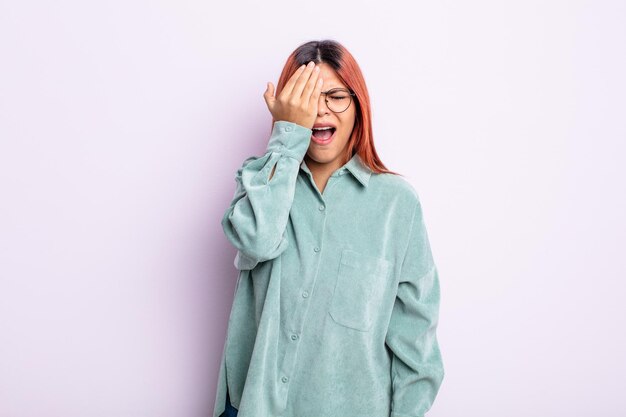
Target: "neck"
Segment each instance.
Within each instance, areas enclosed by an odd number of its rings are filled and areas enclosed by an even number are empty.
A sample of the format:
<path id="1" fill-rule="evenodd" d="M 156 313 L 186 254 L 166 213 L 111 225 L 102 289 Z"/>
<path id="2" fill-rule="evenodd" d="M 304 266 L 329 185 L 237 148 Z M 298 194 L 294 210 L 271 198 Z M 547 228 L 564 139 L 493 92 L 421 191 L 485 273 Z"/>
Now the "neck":
<path id="1" fill-rule="evenodd" d="M 322 193 L 328 180 L 332 173 L 342 166 L 342 162 L 340 158 L 337 158 L 336 160 L 326 163 L 321 163 L 313 160 L 307 155 L 305 155 L 304 160 L 311 173 L 316 184 L 321 193 Z"/>
<path id="2" fill-rule="evenodd" d="M 326 163 L 321 163 L 311 159 L 308 155 L 305 155 L 304 160 L 307 166 L 315 178 L 319 177 L 324 178 L 328 178 L 335 171 L 343 165 L 340 157 L 333 161 Z"/>

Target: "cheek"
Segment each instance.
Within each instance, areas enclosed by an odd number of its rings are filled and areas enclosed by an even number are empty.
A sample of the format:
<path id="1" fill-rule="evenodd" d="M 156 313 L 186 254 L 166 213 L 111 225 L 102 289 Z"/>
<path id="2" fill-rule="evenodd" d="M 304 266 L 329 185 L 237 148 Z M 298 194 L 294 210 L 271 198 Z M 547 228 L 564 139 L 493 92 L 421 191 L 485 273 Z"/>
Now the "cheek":
<path id="1" fill-rule="evenodd" d="M 354 121 L 346 121 L 342 120 L 341 122 L 340 131 L 342 138 L 346 141 L 347 141 L 353 130 L 354 126 Z"/>
<path id="2" fill-rule="evenodd" d="M 342 128 L 340 135 L 336 137 L 335 143 L 335 147 L 340 148 L 338 149 L 343 149 L 345 146 L 349 141 L 350 140 L 351 130 L 346 129 Z"/>
<path id="3" fill-rule="evenodd" d="M 353 115 L 345 114 L 343 114 L 339 116 L 339 122 L 341 130 L 345 132 L 346 131 L 351 131 L 354 125 L 355 119 Z"/>

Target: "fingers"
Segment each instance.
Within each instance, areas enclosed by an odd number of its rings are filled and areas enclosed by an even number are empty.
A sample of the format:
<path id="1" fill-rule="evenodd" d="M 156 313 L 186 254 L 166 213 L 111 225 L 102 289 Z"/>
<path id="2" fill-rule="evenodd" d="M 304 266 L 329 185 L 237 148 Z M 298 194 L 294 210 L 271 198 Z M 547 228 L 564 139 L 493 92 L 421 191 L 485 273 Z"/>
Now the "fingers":
<path id="1" fill-rule="evenodd" d="M 316 106 L 318 105 L 319 101 L 319 99 L 323 85 L 323 78 L 319 77 L 315 85 L 315 87 L 312 94 L 310 98 Z"/>
<path id="2" fill-rule="evenodd" d="M 321 94 L 322 83 L 320 67 L 315 65 L 315 61 L 311 61 L 306 65 L 302 65 L 294 72 L 280 92 L 274 96 L 275 92 L 274 85 L 268 82 L 264 97 L 270 112 L 275 120 L 284 120 L 293 122 L 308 127 L 312 126 L 317 113 L 319 98 Z"/>
<path id="3" fill-rule="evenodd" d="M 306 67 L 304 64 L 297 69 L 287 82 L 281 91 L 281 97 L 284 93 L 286 96 L 290 96 L 296 82 Z"/>
<path id="4" fill-rule="evenodd" d="M 319 66 L 315 66 L 310 77 L 307 82 L 301 97 L 301 100 L 308 103 L 310 101 L 312 93 L 316 87 L 319 79 L 320 71 Z"/>
<path id="5" fill-rule="evenodd" d="M 309 81 L 312 73 L 314 72 L 315 64 L 312 60 L 307 65 L 302 73 L 301 73 L 291 94 L 291 97 L 302 98 L 304 88 Z"/>

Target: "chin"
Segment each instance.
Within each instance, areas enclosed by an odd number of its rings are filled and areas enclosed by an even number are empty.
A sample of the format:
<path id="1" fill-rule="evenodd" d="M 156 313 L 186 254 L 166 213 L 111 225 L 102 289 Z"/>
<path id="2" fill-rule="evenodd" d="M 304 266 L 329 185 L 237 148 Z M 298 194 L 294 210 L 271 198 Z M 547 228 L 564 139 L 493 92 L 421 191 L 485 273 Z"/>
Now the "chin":
<path id="1" fill-rule="evenodd" d="M 345 150 L 346 145 L 347 147 L 347 142 L 342 144 L 341 146 L 339 141 L 332 143 L 331 146 L 319 146 L 312 142 L 310 145 L 306 155 L 313 161 L 320 164 L 324 164 L 333 162 L 337 160 L 342 154 Z"/>
<path id="2" fill-rule="evenodd" d="M 310 151 L 306 154 L 310 159 L 317 163 L 322 164 L 333 162 L 338 156 L 338 154 L 331 154 L 328 152 Z"/>

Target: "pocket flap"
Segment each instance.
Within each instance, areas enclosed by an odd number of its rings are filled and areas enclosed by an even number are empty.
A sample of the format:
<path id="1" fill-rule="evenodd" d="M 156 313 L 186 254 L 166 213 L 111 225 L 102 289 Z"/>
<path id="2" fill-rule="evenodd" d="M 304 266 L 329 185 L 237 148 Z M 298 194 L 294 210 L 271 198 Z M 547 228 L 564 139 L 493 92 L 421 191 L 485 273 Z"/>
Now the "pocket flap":
<path id="1" fill-rule="evenodd" d="M 384 273 L 388 269 L 390 262 L 383 258 L 377 257 L 365 256 L 361 253 L 350 249 L 343 249 L 340 262 L 345 265 L 357 268 L 362 268 L 368 270 L 382 272 Z"/>

